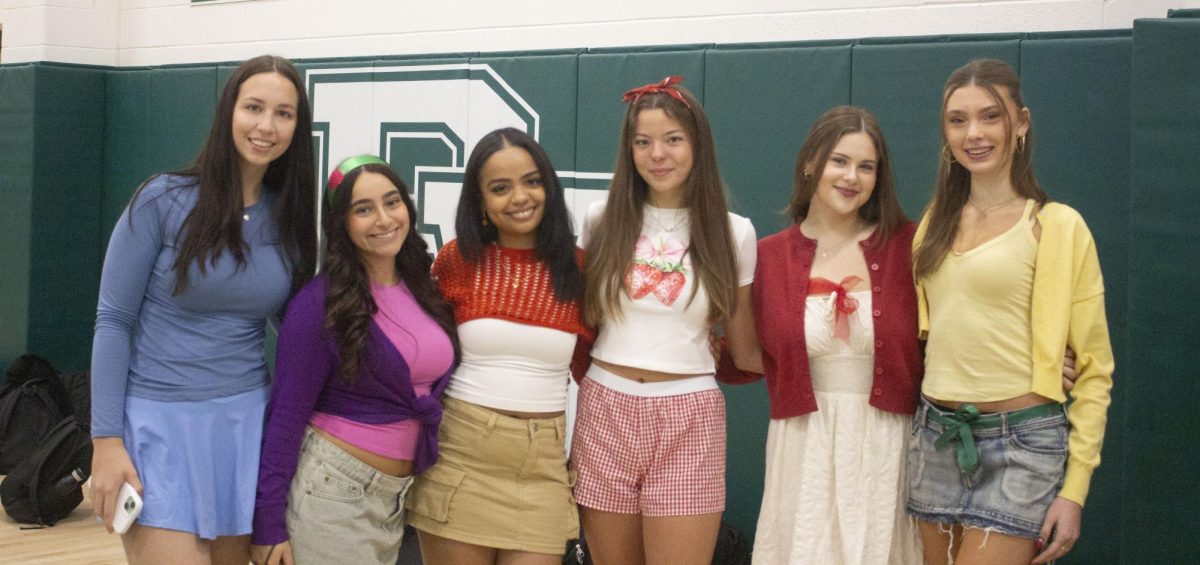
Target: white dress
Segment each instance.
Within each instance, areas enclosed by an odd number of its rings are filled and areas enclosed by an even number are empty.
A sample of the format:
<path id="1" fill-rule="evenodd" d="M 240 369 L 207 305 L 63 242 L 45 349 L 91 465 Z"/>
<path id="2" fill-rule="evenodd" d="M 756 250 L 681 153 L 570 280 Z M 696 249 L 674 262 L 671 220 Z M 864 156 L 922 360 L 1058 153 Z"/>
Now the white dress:
<path id="1" fill-rule="evenodd" d="M 833 338 L 832 295 L 807 297 L 805 315 L 806 340 L 818 411 L 809 414 L 770 422 L 767 436 L 765 488 L 753 552 L 754 564 L 885 565 L 921 564 L 922 558 L 916 530 L 905 513 L 905 453 L 913 416 L 880 411 L 868 404 L 872 381 L 874 339 L 870 291 L 848 293 L 859 301 L 858 309 L 849 315 L 850 338 L 848 342 Z"/>

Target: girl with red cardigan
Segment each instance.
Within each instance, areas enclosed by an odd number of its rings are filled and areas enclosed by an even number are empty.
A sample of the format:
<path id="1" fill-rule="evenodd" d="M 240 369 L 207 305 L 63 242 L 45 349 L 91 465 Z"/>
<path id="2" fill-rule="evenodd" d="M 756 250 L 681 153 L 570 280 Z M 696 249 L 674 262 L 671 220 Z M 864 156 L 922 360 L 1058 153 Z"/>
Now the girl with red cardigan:
<path id="1" fill-rule="evenodd" d="M 798 155 L 793 194 L 788 212 L 795 224 L 758 242 L 759 257 L 752 292 L 755 327 L 761 342 L 761 354 L 732 351 L 739 368 L 765 374 L 771 401 L 771 421 L 768 433 L 765 489 L 753 553 L 756 563 L 916 563 L 921 559 L 916 535 L 904 513 L 904 450 L 922 374 L 922 361 L 916 338 L 917 308 L 911 277 L 911 241 L 915 226 L 906 218 L 897 201 L 888 150 L 875 117 L 861 108 L 838 106 L 819 117 Z M 724 381 L 750 382 L 762 376 L 721 372 Z"/>

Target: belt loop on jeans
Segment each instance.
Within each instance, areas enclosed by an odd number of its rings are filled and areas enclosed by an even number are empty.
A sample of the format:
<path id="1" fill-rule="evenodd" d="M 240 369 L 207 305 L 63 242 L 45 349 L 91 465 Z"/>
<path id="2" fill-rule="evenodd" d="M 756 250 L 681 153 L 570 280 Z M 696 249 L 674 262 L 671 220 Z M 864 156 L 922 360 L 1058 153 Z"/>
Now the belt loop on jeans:
<path id="1" fill-rule="evenodd" d="M 956 451 L 957 462 L 960 469 L 969 474 L 974 472 L 979 467 L 978 454 L 971 430 L 971 425 L 980 419 L 980 412 L 973 404 L 964 403 L 952 413 L 947 414 L 935 413 L 937 422 L 945 428 L 935 442 L 935 448 L 940 449 L 957 440 Z"/>
<path id="2" fill-rule="evenodd" d="M 499 413 L 493 411 L 489 411 L 488 419 L 485 428 L 485 436 L 490 436 L 494 430 L 500 416 Z"/>

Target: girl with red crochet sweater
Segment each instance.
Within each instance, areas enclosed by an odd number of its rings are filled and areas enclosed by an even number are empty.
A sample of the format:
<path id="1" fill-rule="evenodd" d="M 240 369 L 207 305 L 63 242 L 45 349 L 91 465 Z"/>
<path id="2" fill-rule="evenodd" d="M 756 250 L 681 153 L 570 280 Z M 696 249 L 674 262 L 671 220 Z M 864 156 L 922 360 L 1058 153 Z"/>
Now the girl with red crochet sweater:
<path id="1" fill-rule="evenodd" d="M 432 269 L 443 295 L 454 305 L 463 357 L 445 392 L 439 462 L 416 480 L 406 501 L 409 523 L 418 530 L 423 561 L 430 564 L 560 563 L 567 540 L 578 537 L 578 516 L 566 465 L 565 440 L 568 375 L 578 360 L 586 364 L 593 333 L 581 322 L 581 302 L 583 295 L 582 252 L 576 248 L 563 190 L 547 155 L 534 139 L 519 130 L 510 128 L 493 131 L 479 141 L 468 161 L 456 219 L 457 239 L 443 246 Z"/>

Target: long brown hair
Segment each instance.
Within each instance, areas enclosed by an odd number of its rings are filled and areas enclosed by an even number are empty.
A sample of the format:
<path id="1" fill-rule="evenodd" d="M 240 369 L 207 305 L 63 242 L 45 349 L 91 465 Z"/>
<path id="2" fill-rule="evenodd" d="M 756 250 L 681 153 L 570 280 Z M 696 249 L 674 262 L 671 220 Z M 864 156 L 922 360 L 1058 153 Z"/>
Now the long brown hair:
<path id="1" fill-rule="evenodd" d="M 970 195 L 971 173 L 955 160 L 943 156 L 939 160 L 939 169 L 932 200 L 925 210 L 929 217 L 924 239 L 914 254 L 914 271 L 917 278 L 927 277 L 937 270 L 951 248 L 957 232 L 960 217 Z M 976 59 L 954 71 L 945 84 L 941 113 L 943 154 L 948 153 L 945 129 L 946 109 L 949 98 L 958 89 L 972 84 L 986 89 L 998 105 L 1004 108 L 1003 121 L 1006 139 L 1011 140 L 1016 118 L 1005 102 L 1005 96 L 1011 99 L 1018 111 L 1025 108 L 1018 75 L 1010 65 L 997 59 Z M 1049 200 L 1034 176 L 1032 159 L 1035 139 L 1032 123 L 1028 123 L 1024 144 L 1008 143 L 1006 147 L 1011 164 L 1010 179 L 1014 189 L 1018 195 L 1043 205 Z"/>
<path id="2" fill-rule="evenodd" d="M 323 329 L 336 339 L 340 360 L 338 375 L 343 382 L 354 384 L 362 366 L 363 353 L 369 334 L 370 323 L 378 308 L 370 292 L 370 280 L 356 247 L 347 231 L 347 220 L 353 196 L 353 186 L 363 171 L 384 175 L 398 188 L 410 219 L 408 233 L 395 260 L 396 271 L 423 310 L 431 316 L 451 339 L 455 360 L 459 359 L 460 348 L 454 323 L 452 306 L 444 299 L 431 278 L 430 271 L 432 263 L 425 240 L 417 230 L 417 211 L 404 182 L 390 167 L 380 164 L 367 164 L 356 168 L 346 174 L 331 198 L 323 198 L 323 227 L 326 238 L 322 270 L 327 279 Z"/>
<path id="3" fill-rule="evenodd" d="M 725 186 L 719 174 L 711 128 L 699 101 L 685 88 L 673 86 L 687 100 L 686 104 L 663 92 L 645 94 L 630 103 L 624 116 L 614 171 L 604 212 L 592 230 L 586 251 L 585 317 L 589 323 L 599 325 L 607 318 L 621 315 L 619 298 L 625 273 L 630 266 L 643 221 L 643 207 L 648 197 L 648 186 L 638 173 L 632 158 L 633 143 L 639 114 L 645 110 L 660 109 L 684 128 L 693 150 L 693 165 L 683 190 L 683 203 L 688 212 L 691 229 L 688 249 L 698 284 L 693 289 L 689 302 L 694 298 L 696 290 L 703 285 L 709 298 L 708 322 L 715 324 L 728 318 L 736 307 L 737 273 L 735 244 L 730 226 Z"/>
<path id="4" fill-rule="evenodd" d="M 292 268 L 292 293 L 314 275 L 317 253 L 316 218 L 313 191 L 317 188 L 312 143 L 312 115 L 304 84 L 294 66 L 279 56 L 263 55 L 245 61 L 234 70 L 221 93 L 208 137 L 203 148 L 191 166 L 176 173 L 193 177 L 199 189 L 196 204 L 188 215 L 176 236 L 179 246 L 179 252 L 172 266 L 175 272 L 174 294 L 179 294 L 187 287 L 189 266 L 195 262 L 201 274 L 227 249 L 240 266 L 245 264 L 247 247 L 242 235 L 243 191 L 238 155 L 232 140 L 232 119 L 240 87 L 248 78 L 261 73 L 277 73 L 292 83 L 297 93 L 296 123 L 291 143 L 282 155 L 269 164 L 262 182 L 264 186 L 278 193 L 272 213 L 278 225 L 279 240 Z"/>
<path id="5" fill-rule="evenodd" d="M 811 201 L 834 147 L 844 136 L 854 133 L 865 133 L 872 141 L 877 154 L 876 179 L 872 195 L 858 210 L 859 218 L 868 223 L 877 225 L 873 239 L 877 246 L 884 244 L 895 230 L 908 221 L 897 199 L 892 163 L 883 134 L 875 115 L 862 108 L 844 105 L 835 107 L 822 114 L 814 124 L 798 154 L 793 182 L 793 193 L 787 213 L 797 225 L 807 217 Z M 813 170 L 805 171 L 810 165 Z"/>

